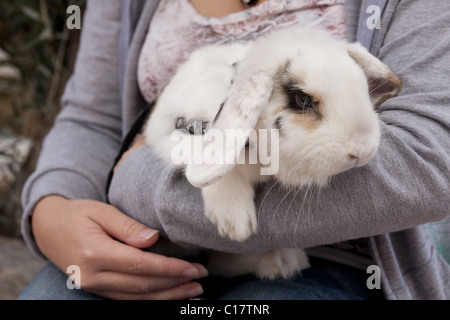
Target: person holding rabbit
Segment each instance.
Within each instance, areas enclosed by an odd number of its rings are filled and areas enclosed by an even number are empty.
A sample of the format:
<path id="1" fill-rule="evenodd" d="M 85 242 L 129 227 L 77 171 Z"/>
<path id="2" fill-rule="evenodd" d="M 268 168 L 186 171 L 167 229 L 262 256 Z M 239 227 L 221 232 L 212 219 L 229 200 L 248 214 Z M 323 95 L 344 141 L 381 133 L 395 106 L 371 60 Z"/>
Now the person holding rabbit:
<path id="1" fill-rule="evenodd" d="M 31 250 L 51 262 L 22 293 L 20 299 L 44 298 L 89 299 L 185 299 L 207 293 L 212 282 L 203 264 L 141 250 L 155 245 L 159 238 L 167 238 L 180 246 L 204 248 L 241 255 L 257 255 L 280 247 L 305 248 L 312 266 L 287 281 L 261 281 L 252 277 L 239 277 L 227 282 L 227 287 L 211 296 L 236 299 L 448 299 L 450 295 L 450 270 L 448 253 L 442 245 L 449 235 L 449 217 L 450 117 L 447 111 L 449 91 L 447 84 L 450 42 L 438 30 L 448 30 L 450 6 L 447 1 L 369 1 L 222 0 L 212 3 L 206 0 L 116 1 L 88 1 L 77 63 L 62 100 L 63 108 L 45 141 L 36 170 L 29 178 L 23 190 L 23 235 Z M 366 121 L 357 129 L 377 132 L 373 148 L 363 154 L 357 150 L 345 153 L 353 164 L 349 171 L 338 170 L 323 188 L 290 188 L 264 180 L 255 187 L 254 201 L 258 230 L 238 239 L 219 235 L 217 227 L 204 213 L 202 192 L 188 181 L 183 173 L 169 165 L 139 136 L 114 164 L 122 142 L 144 108 L 163 97 L 162 92 L 192 52 L 203 47 L 258 41 L 273 32 L 294 27 L 324 30 L 340 41 L 362 43 L 341 57 L 362 75 L 352 88 L 358 93 L 352 97 L 378 98 L 375 126 Z M 355 102 L 345 89 L 336 91 L 351 77 L 347 68 L 317 85 L 325 91 L 309 90 L 311 63 L 296 77 L 305 87 L 289 83 L 295 68 L 285 67 L 262 79 L 271 83 L 277 77 L 287 80 L 277 88 L 291 94 L 293 100 L 312 107 L 302 111 L 311 124 L 321 127 L 323 100 L 345 101 L 343 108 Z M 81 273 L 81 290 L 67 290 L 65 273 L 69 265 L 79 265 Z M 366 284 L 370 264 L 381 269 L 382 290 L 370 290 Z M 270 123 L 286 135 L 292 132 L 286 118 L 275 117 Z M 223 109 L 217 119 L 217 128 L 226 127 L 231 104 L 223 101 Z M 342 127 L 359 120 L 350 113 L 331 126 Z M 379 29 L 367 24 L 372 12 L 380 12 Z M 104 192 L 111 166 L 114 170 L 108 193 L 109 205 Z M 187 97 L 179 100 L 179 109 L 183 110 Z M 273 98 L 278 90 L 274 87 L 266 95 Z M 280 111 L 287 117 L 293 110 Z M 214 175 L 198 184 L 209 183 Z M 253 124 L 259 120 L 252 111 Z M 256 50 L 250 57 L 258 61 Z M 356 166 L 360 158 L 364 166 Z"/>

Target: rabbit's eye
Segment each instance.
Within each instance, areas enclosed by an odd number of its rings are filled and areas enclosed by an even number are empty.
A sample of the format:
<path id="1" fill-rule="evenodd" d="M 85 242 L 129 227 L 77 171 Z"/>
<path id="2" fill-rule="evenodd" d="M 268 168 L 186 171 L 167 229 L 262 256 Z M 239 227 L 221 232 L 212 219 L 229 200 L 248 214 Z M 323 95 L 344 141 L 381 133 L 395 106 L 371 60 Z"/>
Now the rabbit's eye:
<path id="1" fill-rule="evenodd" d="M 288 103 L 287 108 L 292 111 L 296 113 L 304 114 L 308 114 L 314 116 L 318 120 L 322 118 L 319 107 L 320 105 L 318 101 L 314 99 L 314 97 L 307 93 L 299 87 L 297 83 L 293 82 L 288 82 L 283 85 L 284 91 L 288 99 Z"/>
<path id="2" fill-rule="evenodd" d="M 295 104 L 295 108 L 300 111 L 303 112 L 307 112 L 312 111 L 318 115 L 319 111 L 318 102 L 313 99 L 310 95 L 302 91 L 298 91 L 297 93 L 296 91 L 293 101 Z"/>
<path id="3" fill-rule="evenodd" d="M 295 101 L 297 106 L 301 108 L 309 108 L 314 102 L 311 96 L 303 92 L 300 92 L 295 95 Z"/>

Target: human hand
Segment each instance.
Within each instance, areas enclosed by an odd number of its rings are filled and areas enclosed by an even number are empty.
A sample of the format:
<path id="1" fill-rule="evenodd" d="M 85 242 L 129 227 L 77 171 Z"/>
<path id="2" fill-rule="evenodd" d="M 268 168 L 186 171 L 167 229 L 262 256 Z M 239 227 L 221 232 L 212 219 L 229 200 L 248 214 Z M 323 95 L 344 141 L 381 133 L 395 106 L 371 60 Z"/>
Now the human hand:
<path id="1" fill-rule="evenodd" d="M 36 241 L 43 254 L 64 272 L 70 264 L 80 266 L 81 274 L 81 289 L 105 297 L 115 299 L 183 299 L 197 296 L 202 293 L 202 286 L 193 280 L 201 278 L 207 275 L 207 270 L 201 265 L 140 250 L 155 244 L 158 238 L 158 233 L 154 230 L 148 228 L 124 214 L 112 206 L 101 202 L 90 200 L 69 200 L 59 196 L 48 196 L 40 201 L 35 208 L 32 218 L 32 227 Z"/>

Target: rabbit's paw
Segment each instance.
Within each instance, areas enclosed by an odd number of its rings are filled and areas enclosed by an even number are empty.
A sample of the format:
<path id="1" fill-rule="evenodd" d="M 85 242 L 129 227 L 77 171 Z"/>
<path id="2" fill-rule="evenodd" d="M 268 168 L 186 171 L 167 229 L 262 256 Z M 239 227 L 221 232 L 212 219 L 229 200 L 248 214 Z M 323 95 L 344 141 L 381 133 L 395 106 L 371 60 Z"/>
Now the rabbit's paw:
<path id="1" fill-rule="evenodd" d="M 253 203 L 249 206 L 237 207 L 235 205 L 217 206 L 206 210 L 207 217 L 216 225 L 221 236 L 226 236 L 235 241 L 244 241 L 254 233 L 257 231 L 257 220 Z"/>
<path id="2" fill-rule="evenodd" d="M 290 278 L 300 271 L 309 267 L 309 263 L 307 255 L 301 250 L 294 248 L 277 248 L 260 255 L 260 257 L 255 268 L 255 273 L 259 278 L 266 279 L 286 278 Z"/>

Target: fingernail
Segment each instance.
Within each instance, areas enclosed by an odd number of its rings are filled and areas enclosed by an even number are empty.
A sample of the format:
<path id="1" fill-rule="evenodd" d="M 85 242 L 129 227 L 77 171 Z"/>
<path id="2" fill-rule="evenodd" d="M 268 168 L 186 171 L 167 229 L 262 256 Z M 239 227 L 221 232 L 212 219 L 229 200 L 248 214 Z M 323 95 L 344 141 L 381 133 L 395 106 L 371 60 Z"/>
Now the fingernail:
<path id="1" fill-rule="evenodd" d="M 187 269 L 183 271 L 183 276 L 187 278 L 202 278 L 208 276 L 208 272 L 206 268 L 200 265 Z"/>
<path id="2" fill-rule="evenodd" d="M 198 264 L 197 269 L 199 273 L 199 277 L 207 277 L 209 273 L 208 274 L 208 270 L 204 267 L 205 266 L 199 265 Z"/>
<path id="3" fill-rule="evenodd" d="M 196 278 L 200 276 L 199 271 L 195 268 L 190 268 L 183 271 L 183 277 L 190 278 Z"/>
<path id="4" fill-rule="evenodd" d="M 140 232 L 139 237 L 142 240 L 148 240 L 154 236 L 154 235 L 158 233 L 158 231 L 156 230 L 149 229 L 145 229 Z"/>
<path id="5" fill-rule="evenodd" d="M 200 295 L 204 293 L 204 292 L 203 288 L 199 285 L 196 285 L 196 286 L 188 290 L 187 293 L 188 297 L 195 297 Z"/>

